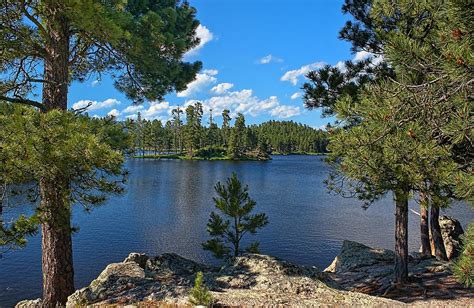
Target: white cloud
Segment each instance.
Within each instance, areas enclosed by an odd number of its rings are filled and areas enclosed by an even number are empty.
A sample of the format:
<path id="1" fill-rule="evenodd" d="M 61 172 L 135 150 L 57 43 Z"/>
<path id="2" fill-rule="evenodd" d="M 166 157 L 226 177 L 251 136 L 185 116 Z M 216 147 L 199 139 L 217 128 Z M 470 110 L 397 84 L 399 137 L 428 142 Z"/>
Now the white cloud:
<path id="1" fill-rule="evenodd" d="M 343 73 L 345 73 L 347 70 L 346 66 L 344 61 L 340 61 L 334 66 L 337 68 Z"/>
<path id="2" fill-rule="evenodd" d="M 371 58 L 371 65 L 377 65 L 384 60 L 382 55 L 378 55 L 365 51 L 360 51 L 356 53 L 351 61 L 355 63 Z M 346 65 L 344 61 L 340 61 L 336 63 L 335 67 L 339 69 L 341 72 L 345 73 L 347 70 Z"/>
<path id="3" fill-rule="evenodd" d="M 271 110 L 270 114 L 277 117 L 282 118 L 287 118 L 299 115 L 301 114 L 300 109 L 299 107 L 295 106 L 283 105 L 281 105 Z"/>
<path id="4" fill-rule="evenodd" d="M 299 68 L 299 69 L 287 71 L 281 78 L 280 80 L 283 81 L 288 81 L 295 85 L 298 83 L 299 77 L 306 75 L 309 72 L 316 69 L 322 68 L 325 64 L 324 62 L 318 62 L 306 65 L 305 65 Z"/>
<path id="5" fill-rule="evenodd" d="M 115 99 L 111 98 L 105 100 L 100 102 L 96 101 L 85 100 L 81 100 L 73 104 L 72 109 L 76 110 L 79 109 L 87 107 L 86 109 L 89 111 L 101 109 L 108 108 L 121 104 L 121 102 Z"/>
<path id="6" fill-rule="evenodd" d="M 94 87 L 100 83 L 100 81 L 99 80 L 95 80 L 91 82 L 91 86 Z"/>
<path id="7" fill-rule="evenodd" d="M 151 102 L 144 105 L 131 105 L 122 110 L 119 114 L 124 116 L 124 118 L 135 119 L 137 118 L 137 113 L 140 112 L 142 119 L 152 120 L 157 119 L 165 121 L 169 119 L 169 115 L 171 114 L 171 110 L 177 106 L 171 106 L 169 102 L 163 101 L 165 102 L 158 102 Z"/>
<path id="8" fill-rule="evenodd" d="M 203 110 L 205 114 L 208 114 L 212 108 L 214 116 L 220 116 L 224 109 L 229 109 L 233 114 L 240 113 L 254 117 L 265 114 L 283 118 L 293 116 L 299 114 L 299 107 L 286 106 L 281 104 L 276 96 L 271 96 L 268 98 L 263 100 L 253 95 L 253 91 L 250 89 L 244 89 L 244 90 L 228 92 L 220 96 L 215 96 L 203 101 L 199 101 L 203 104 Z M 185 103 L 185 106 L 196 103 L 196 100 L 190 100 Z"/>
<path id="9" fill-rule="evenodd" d="M 223 94 L 233 87 L 235 85 L 231 83 L 220 83 L 212 88 L 211 91 L 212 92 L 216 94 Z"/>
<path id="10" fill-rule="evenodd" d="M 138 112 L 143 110 L 144 109 L 143 105 L 131 105 L 127 107 L 121 112 L 124 113 L 129 114 Z"/>
<path id="11" fill-rule="evenodd" d="M 365 51 L 360 51 L 356 53 L 352 61 L 355 62 L 359 62 L 364 60 L 372 56 L 373 56 L 373 54 L 369 52 Z"/>
<path id="12" fill-rule="evenodd" d="M 217 75 L 219 71 L 215 69 L 206 69 L 205 71 L 204 69 L 202 73 L 205 74 L 212 76 L 213 76 Z"/>
<path id="13" fill-rule="evenodd" d="M 272 62 L 276 62 L 280 63 L 283 62 L 283 59 L 276 57 L 270 54 L 261 58 L 260 58 L 258 62 L 261 64 L 268 64 Z"/>
<path id="14" fill-rule="evenodd" d="M 185 54 L 185 58 L 187 56 L 191 56 L 197 54 L 199 50 L 203 48 L 207 43 L 213 40 L 214 36 L 212 32 L 206 27 L 202 25 L 199 25 L 196 29 L 196 37 L 200 39 L 200 41 L 198 45 L 190 50 Z"/>
<path id="15" fill-rule="evenodd" d="M 300 92 L 294 92 L 296 93 L 292 94 L 290 98 L 293 100 L 295 100 L 302 96 L 302 93 Z"/>
<path id="16" fill-rule="evenodd" d="M 170 109 L 170 105 L 169 102 L 151 102 L 149 108 L 141 111 L 141 116 L 145 119 L 151 120 L 160 118 L 168 114 L 168 110 Z"/>
<path id="17" fill-rule="evenodd" d="M 114 109 L 110 110 L 107 114 L 107 116 L 111 116 L 116 118 L 120 115 L 120 111 L 117 110 L 117 109 Z"/>
<path id="18" fill-rule="evenodd" d="M 187 85 L 187 89 L 176 94 L 179 97 L 187 97 L 203 90 L 203 88 L 212 84 L 216 83 L 217 79 L 216 77 L 213 77 L 218 74 L 218 70 L 206 70 L 201 73 L 196 74 L 196 79 Z"/>

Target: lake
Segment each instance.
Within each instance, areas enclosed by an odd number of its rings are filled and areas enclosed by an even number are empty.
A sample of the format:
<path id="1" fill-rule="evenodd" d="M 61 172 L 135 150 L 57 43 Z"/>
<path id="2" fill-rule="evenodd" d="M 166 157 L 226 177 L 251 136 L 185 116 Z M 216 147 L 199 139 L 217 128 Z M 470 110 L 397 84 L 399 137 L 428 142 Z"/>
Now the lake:
<path id="1" fill-rule="evenodd" d="M 328 173 L 328 168 L 319 156 L 275 156 L 270 162 L 255 162 L 152 160 L 135 159 L 127 161 L 127 168 L 131 173 L 126 194 L 112 198 L 106 204 L 87 215 L 79 206 L 74 209 L 73 223 L 81 228 L 73 237 L 76 289 L 88 285 L 109 263 L 122 261 L 130 252 L 143 252 L 154 255 L 166 252 L 174 252 L 196 261 L 218 263 L 210 254 L 201 249 L 201 243 L 207 239 L 206 224 L 213 207 L 214 186 L 216 182 L 224 180 L 236 171 L 241 181 L 249 185 L 250 196 L 257 201 L 256 210 L 267 213 L 270 224 L 248 240 L 259 239 L 262 253 L 273 255 L 299 264 L 314 265 L 324 269 L 339 252 L 341 243 L 345 238 L 369 245 L 392 249 L 394 245 L 394 207 L 391 194 L 364 210 L 360 201 L 329 195 L 323 183 Z M 7 253 L 0 261 L 0 307 L 10 307 L 20 300 L 41 297 L 41 268 L 40 237 L 30 238 L 27 248 Z M 474 212 L 468 206 L 458 203 L 443 213 L 460 219 L 464 227 L 474 219 Z M 409 236 L 410 252 L 419 248 L 419 217 L 410 212 Z M 6 214 L 6 218 L 17 213 L 20 209 L 11 209 Z M 418 205 L 413 203 L 409 206 L 418 211 Z"/>

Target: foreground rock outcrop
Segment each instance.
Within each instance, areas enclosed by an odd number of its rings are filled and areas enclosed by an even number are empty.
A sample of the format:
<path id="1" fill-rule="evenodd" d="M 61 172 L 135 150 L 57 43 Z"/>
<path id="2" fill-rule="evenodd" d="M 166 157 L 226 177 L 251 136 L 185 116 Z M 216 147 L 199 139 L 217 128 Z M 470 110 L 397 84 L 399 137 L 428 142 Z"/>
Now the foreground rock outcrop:
<path id="1" fill-rule="evenodd" d="M 205 283 L 211 291 L 217 304 L 227 306 L 283 305 L 302 306 L 351 304 L 364 305 L 387 304 L 393 305 L 399 303 L 391 300 L 373 297 L 368 295 L 340 290 L 337 285 L 324 273 L 314 267 L 297 266 L 292 264 L 266 255 L 250 254 L 239 257 L 219 268 L 211 267 L 185 259 L 175 254 L 166 254 L 156 257 L 151 257 L 141 254 L 132 253 L 124 262 L 111 264 L 87 287 L 77 291 L 69 297 L 68 307 L 73 307 L 77 305 L 101 304 L 118 304 L 123 305 L 140 302 L 161 302 L 181 304 L 186 305 L 188 301 L 188 295 L 198 271 L 203 271 Z"/>
<path id="2" fill-rule="evenodd" d="M 409 283 L 403 286 L 394 286 L 393 281 L 393 270 L 395 254 L 390 250 L 378 248 L 372 248 L 356 242 L 344 241 L 340 253 L 325 271 L 333 280 L 346 290 L 390 298 L 408 303 L 414 303 L 418 305 L 447 306 L 474 306 L 474 289 L 465 287 L 457 282 L 453 276 L 449 262 L 439 261 L 434 258 L 421 257 L 419 253 L 412 253 L 409 258 Z"/>
<path id="3" fill-rule="evenodd" d="M 317 267 L 299 266 L 269 256 L 256 254 L 247 254 L 229 261 L 220 268 L 205 265 L 186 259 L 175 254 L 165 254 L 155 257 L 151 257 L 144 254 L 132 253 L 123 262 L 110 264 L 104 270 L 90 285 L 77 291 L 69 297 L 67 307 L 74 307 L 88 305 L 103 305 L 114 304 L 119 306 L 140 303 L 144 306 L 170 304 L 187 306 L 189 294 L 198 271 L 203 272 L 205 285 L 210 289 L 217 306 L 323 306 L 346 305 L 369 306 L 401 306 L 408 302 L 419 306 L 474 306 L 474 289 L 466 288 L 456 282 L 450 269 L 450 263 L 422 257 L 417 253 L 411 254 L 409 260 L 410 283 L 402 287 L 395 287 L 392 282 L 395 253 L 388 249 L 374 248 L 352 241 L 344 241 L 340 252 L 329 267 L 322 272 Z M 457 245 L 459 228 L 454 221 L 440 220 L 446 242 L 453 243 L 453 247 Z M 41 307 L 41 300 L 19 302 L 18 307 Z"/>

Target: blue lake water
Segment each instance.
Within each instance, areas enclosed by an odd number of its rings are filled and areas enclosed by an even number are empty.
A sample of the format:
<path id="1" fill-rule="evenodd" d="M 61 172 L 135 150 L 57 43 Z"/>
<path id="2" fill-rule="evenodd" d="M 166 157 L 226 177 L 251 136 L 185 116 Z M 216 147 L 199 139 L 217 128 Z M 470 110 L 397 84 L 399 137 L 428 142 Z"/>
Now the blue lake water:
<path id="1" fill-rule="evenodd" d="M 339 251 L 342 240 L 346 239 L 358 241 L 368 245 L 394 249 L 394 207 L 391 194 L 365 210 L 361 208 L 362 202 L 328 194 L 323 183 L 329 170 L 320 156 L 276 156 L 269 162 L 188 161 L 135 159 L 127 161 L 127 168 L 131 173 L 126 194 L 112 198 L 104 205 L 87 215 L 80 207 L 75 208 L 73 217 L 74 225 L 80 226 L 80 231 L 73 235 L 73 241 L 76 289 L 89 284 L 109 263 L 122 261 L 130 252 L 143 252 L 154 255 L 166 252 L 174 252 L 197 261 L 216 263 L 210 254 L 201 249 L 201 243 L 207 239 L 206 224 L 213 207 L 214 186 L 216 182 L 225 180 L 235 171 L 243 183 L 248 183 L 251 197 L 257 201 L 256 210 L 268 213 L 270 224 L 249 240 L 259 239 L 262 253 L 273 255 L 299 264 L 314 265 L 323 268 L 330 264 Z M 0 307 L 9 307 L 24 298 L 36 298 L 41 296 L 41 266 L 40 239 L 39 235 L 30 239 L 27 248 L 6 253 L 0 261 Z M 467 205 L 457 203 L 443 213 L 457 217 L 465 227 L 474 218 L 474 212 Z M 417 250 L 419 243 L 418 216 L 410 213 L 409 228 L 410 250 Z M 7 210 L 6 219 L 24 209 Z M 418 205 L 412 202 L 411 207 L 417 211 Z"/>

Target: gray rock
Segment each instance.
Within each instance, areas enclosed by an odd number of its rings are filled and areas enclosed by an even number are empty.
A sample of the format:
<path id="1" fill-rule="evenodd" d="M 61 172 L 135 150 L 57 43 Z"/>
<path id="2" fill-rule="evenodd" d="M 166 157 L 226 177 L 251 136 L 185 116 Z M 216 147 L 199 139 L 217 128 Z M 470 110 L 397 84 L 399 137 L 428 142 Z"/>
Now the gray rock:
<path id="1" fill-rule="evenodd" d="M 15 308 L 41 308 L 42 306 L 42 299 L 38 298 L 39 299 L 31 300 L 25 300 L 20 302 L 15 305 Z"/>
<path id="2" fill-rule="evenodd" d="M 395 255 L 393 251 L 384 249 L 375 249 L 356 242 L 344 241 L 340 254 L 335 259 L 329 267 L 325 269 L 329 276 L 343 288 L 351 291 L 360 292 L 381 296 L 392 286 L 393 276 L 394 259 Z M 409 272 L 412 277 L 426 274 L 431 276 L 435 273 L 439 273 L 443 275 L 450 273 L 450 267 L 448 262 L 439 261 L 434 258 L 430 258 L 424 257 L 419 254 L 413 253 L 409 259 Z"/>
<path id="3" fill-rule="evenodd" d="M 447 256 L 449 260 L 453 259 L 459 256 L 462 249 L 462 244 L 460 236 L 465 233 L 459 221 L 453 218 L 446 216 L 441 216 L 439 219 L 440 226 L 443 239 L 445 246 Z"/>
<path id="4" fill-rule="evenodd" d="M 394 261 L 395 255 L 393 251 L 380 248 L 372 248 L 356 242 L 345 240 L 343 242 L 340 254 L 336 257 L 329 267 L 325 268 L 325 272 L 344 272 L 357 269 L 358 268 L 372 265 L 380 263 L 391 263 Z"/>
<path id="5" fill-rule="evenodd" d="M 91 286 L 78 290 L 70 296 L 69 295 L 67 307 L 72 307 L 78 305 L 82 305 L 107 298 L 110 294 L 112 292 L 116 293 L 125 291 L 134 287 L 138 284 L 141 284 L 146 277 L 145 270 L 137 263 L 129 260 L 126 262 L 109 264 L 102 272 L 90 285 Z"/>
<path id="6" fill-rule="evenodd" d="M 147 262 L 149 258 L 146 254 L 135 253 L 131 253 L 124 261 L 124 263 L 130 262 L 134 262 L 138 264 L 140 267 L 145 268 Z"/>
<path id="7" fill-rule="evenodd" d="M 217 303 L 221 305 L 238 306 L 286 305 L 305 306 L 312 306 L 336 304 L 346 305 L 351 304 L 367 305 L 382 304 L 399 304 L 398 302 L 372 297 L 367 295 L 340 290 L 338 285 L 316 267 L 299 266 L 269 256 L 256 254 L 247 254 L 230 260 L 220 268 L 207 266 L 181 257 L 175 254 L 166 254 L 155 257 L 150 257 L 140 254 L 131 254 L 121 263 L 110 264 L 88 287 L 77 291 L 69 297 L 67 306 L 71 307 L 79 305 L 102 305 L 115 304 L 126 305 L 145 301 L 152 303 L 188 304 L 188 295 L 193 285 L 197 272 L 202 271 L 204 275 L 204 282 L 209 289 Z"/>

